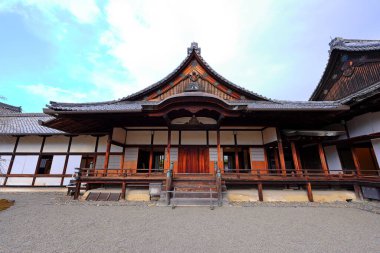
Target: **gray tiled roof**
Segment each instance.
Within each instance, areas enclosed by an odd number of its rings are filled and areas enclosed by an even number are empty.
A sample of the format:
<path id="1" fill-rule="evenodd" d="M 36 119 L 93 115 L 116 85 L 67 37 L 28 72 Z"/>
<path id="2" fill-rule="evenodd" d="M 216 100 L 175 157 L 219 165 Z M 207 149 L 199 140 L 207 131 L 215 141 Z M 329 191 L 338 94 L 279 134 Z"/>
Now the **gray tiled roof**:
<path id="1" fill-rule="evenodd" d="M 318 93 L 324 83 L 324 78 L 326 78 L 328 74 L 328 70 L 332 64 L 332 53 L 334 50 L 351 51 L 367 51 L 380 50 L 380 40 L 362 40 L 346 39 L 338 37 L 335 37 L 329 44 L 330 48 L 329 53 L 329 58 L 326 64 L 325 68 L 323 72 L 320 80 L 309 99 L 309 100 L 313 100 Z"/>
<path id="2" fill-rule="evenodd" d="M 192 92 L 190 93 L 183 93 L 174 95 L 162 101 L 136 101 L 134 102 L 128 101 L 108 103 L 84 104 L 71 104 L 53 103 L 48 108 L 58 111 L 85 112 L 100 112 L 98 113 L 107 112 L 138 112 L 142 111 L 143 107 L 147 105 L 158 105 L 165 102 L 167 100 L 175 97 L 194 96 L 204 96 L 219 99 L 228 105 L 233 106 L 241 105 L 246 106 L 247 110 L 273 110 L 277 111 L 286 110 L 325 110 L 342 109 L 346 108 L 339 102 L 323 101 L 288 101 L 278 100 L 266 101 L 244 100 L 223 100 L 216 96 L 215 95 L 202 92 Z"/>
<path id="3" fill-rule="evenodd" d="M 335 49 L 339 50 L 350 51 L 365 51 L 376 50 L 380 50 L 380 40 L 362 40 L 346 39 L 338 37 L 334 39 L 329 43 L 330 47 L 330 52 Z"/>
<path id="4" fill-rule="evenodd" d="M 64 134 L 64 132 L 54 129 L 42 126 L 39 123 L 40 120 L 45 121 L 53 119 L 54 118 L 46 114 L 38 113 L 16 113 L 12 114 L 0 114 L 0 135 L 43 135 L 60 134 Z"/>
<path id="5" fill-rule="evenodd" d="M 20 113 L 21 111 L 21 107 L 18 107 L 14 106 L 4 103 L 0 102 L 0 112 L 1 114 L 16 113 Z"/>

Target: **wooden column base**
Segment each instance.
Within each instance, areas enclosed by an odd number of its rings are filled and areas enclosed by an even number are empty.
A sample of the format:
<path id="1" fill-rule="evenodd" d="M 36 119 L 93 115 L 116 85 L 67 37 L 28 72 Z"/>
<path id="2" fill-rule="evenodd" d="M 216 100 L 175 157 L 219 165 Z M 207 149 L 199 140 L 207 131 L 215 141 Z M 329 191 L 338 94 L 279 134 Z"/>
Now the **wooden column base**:
<path id="1" fill-rule="evenodd" d="M 77 200 L 80 194 L 80 189 L 81 183 L 79 180 L 76 182 L 76 186 L 74 195 L 74 199 Z"/>
<path id="2" fill-rule="evenodd" d="M 358 200 L 363 200 L 363 196 L 361 188 L 358 184 L 354 184 L 354 189 L 356 197 Z"/>
<path id="3" fill-rule="evenodd" d="M 258 183 L 258 193 L 259 201 L 261 201 L 262 203 L 263 199 L 263 192 L 262 183 Z"/>
<path id="4" fill-rule="evenodd" d="M 122 186 L 121 199 L 125 200 L 126 198 L 126 183 L 124 182 L 123 181 Z"/>
<path id="5" fill-rule="evenodd" d="M 308 200 L 311 202 L 314 202 L 313 198 L 313 194 L 312 191 L 311 184 L 309 181 L 306 185 L 307 189 Z"/>

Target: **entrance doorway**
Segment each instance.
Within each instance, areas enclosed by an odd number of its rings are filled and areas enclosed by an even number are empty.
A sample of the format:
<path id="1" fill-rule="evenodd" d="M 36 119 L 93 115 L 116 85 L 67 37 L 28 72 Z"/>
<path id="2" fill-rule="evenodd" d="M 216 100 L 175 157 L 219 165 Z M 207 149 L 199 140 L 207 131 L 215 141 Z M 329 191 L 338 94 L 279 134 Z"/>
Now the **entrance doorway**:
<path id="1" fill-rule="evenodd" d="M 178 173 L 209 173 L 209 151 L 207 147 L 202 147 L 194 146 L 196 147 L 189 146 L 187 147 L 180 147 L 178 151 Z"/>

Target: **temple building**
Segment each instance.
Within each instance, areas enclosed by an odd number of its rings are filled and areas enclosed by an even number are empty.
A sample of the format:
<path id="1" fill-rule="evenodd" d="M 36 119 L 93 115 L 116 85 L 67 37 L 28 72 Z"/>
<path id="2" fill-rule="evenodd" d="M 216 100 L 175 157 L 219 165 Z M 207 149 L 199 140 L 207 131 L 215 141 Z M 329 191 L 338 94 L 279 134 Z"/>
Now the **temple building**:
<path id="1" fill-rule="evenodd" d="M 313 189 L 328 189 L 336 187 L 352 190 L 360 197 L 380 199 L 380 41 L 336 39 L 330 42 L 329 58 L 322 78 L 308 101 L 287 101 L 270 99 L 232 83 L 212 69 L 202 57 L 197 43 L 192 43 L 187 50 L 187 56 L 177 68 L 163 79 L 134 94 L 112 101 L 89 103 L 70 103 L 52 102 L 40 113 L 21 113 L 20 108 L 0 103 L 0 151 L 1 163 L 0 186 L 66 186 L 77 170 L 77 194 L 81 184 L 87 184 L 87 190 L 106 185 L 111 185 L 120 189 L 120 198 L 125 197 L 125 188 L 132 185 L 148 186 L 154 183 L 162 184 L 162 191 L 166 193 L 167 202 L 201 188 L 203 193 L 209 190 L 211 198 L 231 187 L 250 185 L 257 188 L 259 200 L 265 200 L 265 189 L 295 188 L 305 192 L 309 200 L 313 202 Z"/>

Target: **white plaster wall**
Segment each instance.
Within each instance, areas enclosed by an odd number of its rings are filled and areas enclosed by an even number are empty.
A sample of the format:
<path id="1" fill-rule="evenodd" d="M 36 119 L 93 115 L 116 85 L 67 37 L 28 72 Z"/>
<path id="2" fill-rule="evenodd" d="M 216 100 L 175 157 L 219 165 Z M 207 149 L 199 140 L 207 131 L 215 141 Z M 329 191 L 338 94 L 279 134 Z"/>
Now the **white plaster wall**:
<path id="1" fill-rule="evenodd" d="M 0 153 L 2 153 L 9 152 L 9 153 L 13 152 L 14 146 L 15 146 L 16 138 L 17 137 L 5 136 L 0 136 Z"/>
<path id="2" fill-rule="evenodd" d="M 209 148 L 209 159 L 211 162 L 218 161 L 218 157 L 217 148 Z"/>
<path id="3" fill-rule="evenodd" d="M 277 141 L 277 135 L 276 128 L 272 127 L 268 127 L 270 128 L 266 128 L 262 131 L 263 133 L 263 138 L 264 144 L 270 143 L 276 141 Z"/>
<path id="4" fill-rule="evenodd" d="M 326 159 L 330 173 L 333 174 L 337 174 L 342 171 L 342 167 L 338 153 L 337 149 L 335 145 L 330 145 L 332 146 L 325 146 L 324 148 Z"/>
<path id="5" fill-rule="evenodd" d="M 376 158 L 377 162 L 380 168 L 380 138 L 377 139 L 375 139 L 371 140 L 374 151 Z"/>
<path id="6" fill-rule="evenodd" d="M 207 143 L 207 136 L 206 131 L 182 131 L 181 134 L 181 145 L 206 145 Z"/>
<path id="7" fill-rule="evenodd" d="M 103 137 L 99 137 L 97 152 L 106 152 L 107 146 L 107 142 L 108 136 L 101 136 Z"/>
<path id="8" fill-rule="evenodd" d="M 237 131 L 236 135 L 237 139 L 237 144 L 240 145 L 261 145 L 263 144 L 262 133 L 261 131 Z"/>
<path id="9" fill-rule="evenodd" d="M 26 137 L 21 137 L 18 144 L 16 152 L 39 153 L 40 151 L 43 139 L 43 137 L 33 136 L 24 136 Z"/>
<path id="10" fill-rule="evenodd" d="M 250 148 L 250 151 L 251 161 L 265 161 L 265 155 L 264 148 Z"/>
<path id="11" fill-rule="evenodd" d="M 234 136 L 233 131 L 220 131 L 220 139 L 221 145 L 234 145 L 235 141 L 234 143 Z"/>
<path id="12" fill-rule="evenodd" d="M 69 141 L 69 137 L 63 136 L 49 136 L 51 137 L 46 137 L 45 143 L 44 145 L 43 152 L 47 152 L 51 153 L 58 152 L 67 152 L 68 148 Z"/>
<path id="13" fill-rule="evenodd" d="M 111 147 L 110 152 L 123 152 L 123 147 L 112 144 L 111 143 Z"/>
<path id="14" fill-rule="evenodd" d="M 74 180 L 74 178 L 70 177 L 66 177 L 65 179 L 64 177 L 63 184 L 64 186 L 68 185 L 70 182 L 70 180 Z"/>
<path id="15" fill-rule="evenodd" d="M 53 158 L 52 164 L 50 172 L 50 174 L 62 174 L 65 162 L 66 156 L 67 155 L 54 155 Z"/>
<path id="16" fill-rule="evenodd" d="M 96 159 L 96 163 L 95 168 L 98 169 L 104 169 L 105 156 L 103 155 L 98 155 Z"/>
<path id="17" fill-rule="evenodd" d="M 34 174 L 35 172 L 38 160 L 38 155 L 16 155 L 15 158 L 14 162 L 12 167 L 11 174 Z"/>
<path id="18" fill-rule="evenodd" d="M 61 178 L 59 177 L 52 177 L 54 178 L 46 177 L 37 177 L 35 181 L 35 186 L 59 186 L 61 182 Z"/>
<path id="19" fill-rule="evenodd" d="M 12 156 L 8 155 L 0 155 L 0 175 L 2 174 L 6 174 L 9 167 L 9 166 Z"/>
<path id="20" fill-rule="evenodd" d="M 138 157 L 138 149 L 137 147 L 135 148 L 126 148 L 125 151 L 125 155 L 124 157 L 126 161 L 137 161 Z"/>
<path id="21" fill-rule="evenodd" d="M 126 143 L 130 145 L 137 144 L 143 144 L 147 145 L 151 144 L 151 131 L 128 131 L 127 134 L 127 139 Z"/>
<path id="22" fill-rule="evenodd" d="M 355 117 L 347 122 L 347 126 L 350 137 L 354 137 L 371 134 L 380 132 L 380 112 L 376 112 L 372 113 L 368 113 Z"/>
<path id="23" fill-rule="evenodd" d="M 4 183 L 5 179 L 5 177 L 0 176 L 0 185 L 1 187 Z"/>
<path id="24" fill-rule="evenodd" d="M 82 135 L 84 136 L 79 136 L 73 137 L 71 146 L 70 151 L 71 152 L 95 152 L 96 137 L 91 136 L 87 135 Z"/>
<path id="25" fill-rule="evenodd" d="M 109 158 L 108 168 L 111 169 L 120 169 L 121 167 L 121 160 L 122 156 L 120 155 L 110 155 Z"/>
<path id="26" fill-rule="evenodd" d="M 66 174 L 71 174 L 71 175 L 75 173 L 75 168 L 81 167 L 80 166 L 80 164 L 82 156 L 80 155 L 70 155 L 68 161 L 67 167 L 66 170 Z"/>
<path id="27" fill-rule="evenodd" d="M 168 132 L 166 131 L 154 131 L 154 135 L 153 144 L 156 145 L 167 145 L 168 139 Z"/>
<path id="28" fill-rule="evenodd" d="M 33 177 L 9 177 L 7 181 L 7 186 L 28 186 L 32 185 Z"/>
<path id="29" fill-rule="evenodd" d="M 217 131 L 209 131 L 209 145 L 217 145 Z"/>
<path id="30" fill-rule="evenodd" d="M 179 143 L 179 131 L 171 131 L 171 145 L 178 145 Z"/>
<path id="31" fill-rule="evenodd" d="M 126 130 L 122 128 L 113 128 L 112 140 L 116 141 L 123 144 L 125 143 L 126 135 Z"/>

